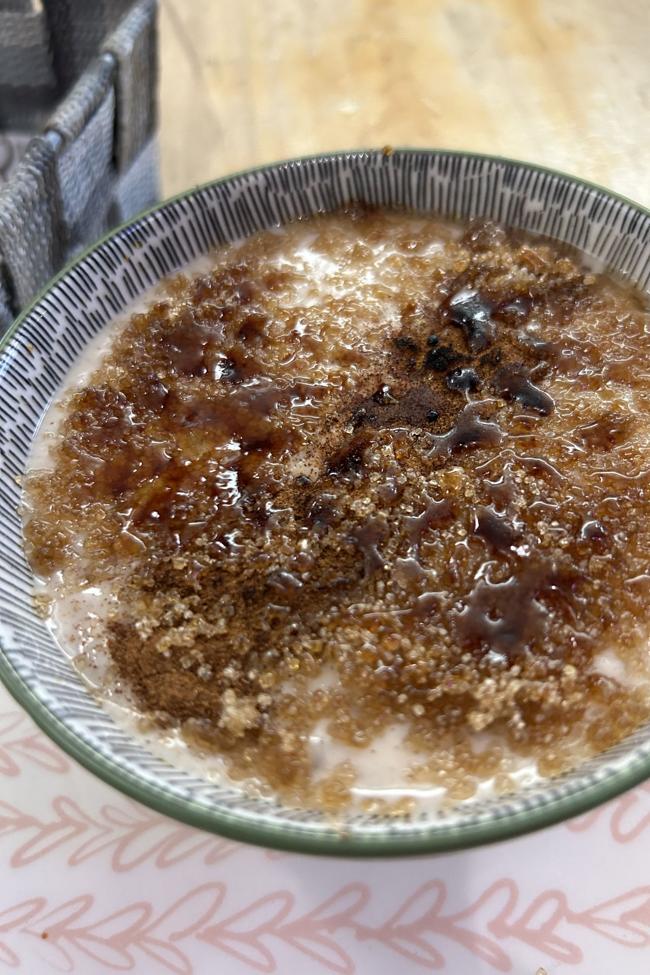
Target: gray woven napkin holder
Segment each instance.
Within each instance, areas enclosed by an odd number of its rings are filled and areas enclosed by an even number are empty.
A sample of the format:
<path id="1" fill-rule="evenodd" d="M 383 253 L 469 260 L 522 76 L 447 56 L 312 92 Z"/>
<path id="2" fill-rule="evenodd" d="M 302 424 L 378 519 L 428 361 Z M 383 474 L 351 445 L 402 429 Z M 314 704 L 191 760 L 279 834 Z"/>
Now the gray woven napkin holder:
<path id="1" fill-rule="evenodd" d="M 156 129 L 156 0 L 138 0 L 105 39 L 72 88 L 45 123 L 41 132 L 28 139 L 19 133 L 10 136 L 0 130 L 0 172 L 4 161 L 6 182 L 0 174 L 0 331 L 5 328 L 68 259 L 111 227 L 148 206 L 158 198 L 158 167 Z M 32 78 L 41 90 L 47 87 L 48 75 L 38 58 L 42 55 L 38 31 L 32 21 L 31 29 L 0 35 L 0 55 L 8 46 L 14 49 L 13 61 L 24 74 L 24 59 L 36 66 Z M 0 0 L 0 7 L 14 4 L 16 11 L 0 9 L 0 31 L 8 13 L 15 13 L 12 25 L 21 24 L 18 7 L 30 0 Z M 87 46 L 96 42 L 95 35 L 102 23 L 95 18 L 80 38 Z M 60 17 L 76 4 L 73 0 L 55 4 Z M 56 34 L 57 24 L 50 19 L 49 29 Z M 0 67 L 0 86 L 5 81 Z"/>

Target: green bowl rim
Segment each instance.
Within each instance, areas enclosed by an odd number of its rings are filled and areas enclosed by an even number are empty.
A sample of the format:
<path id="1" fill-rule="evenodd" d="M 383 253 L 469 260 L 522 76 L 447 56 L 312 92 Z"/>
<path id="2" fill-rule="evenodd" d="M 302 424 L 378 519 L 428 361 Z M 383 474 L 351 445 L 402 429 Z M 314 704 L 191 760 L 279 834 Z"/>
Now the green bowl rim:
<path id="1" fill-rule="evenodd" d="M 72 731 L 38 698 L 0 651 L 0 678 L 14 698 L 48 737 L 85 768 L 116 789 L 160 813 L 187 824 L 234 840 L 291 852 L 352 857 L 389 857 L 453 851 L 505 840 L 543 828 L 586 812 L 650 777 L 650 755 L 639 757 L 603 778 L 597 779 L 574 794 L 556 797 L 534 808 L 521 810 L 485 821 L 463 825 L 443 824 L 417 834 L 381 833 L 359 837 L 336 830 L 303 832 L 279 825 L 242 819 L 235 813 L 206 808 L 194 802 L 172 796 L 126 771 L 98 752 Z M 106 241 L 121 234 L 125 229 L 167 206 L 209 188 L 243 176 L 309 160 L 383 154 L 384 148 L 370 148 L 320 152 L 245 169 L 195 186 L 150 207 L 114 228 L 77 256 L 49 281 L 30 305 L 22 312 L 0 340 L 0 356 L 24 322 L 53 286 Z M 509 164 L 560 177 L 574 184 L 592 189 L 625 203 L 646 216 L 650 216 L 648 208 L 600 185 L 551 168 L 520 160 L 470 151 L 391 146 L 391 153 L 426 154 L 475 158 L 490 162 Z"/>

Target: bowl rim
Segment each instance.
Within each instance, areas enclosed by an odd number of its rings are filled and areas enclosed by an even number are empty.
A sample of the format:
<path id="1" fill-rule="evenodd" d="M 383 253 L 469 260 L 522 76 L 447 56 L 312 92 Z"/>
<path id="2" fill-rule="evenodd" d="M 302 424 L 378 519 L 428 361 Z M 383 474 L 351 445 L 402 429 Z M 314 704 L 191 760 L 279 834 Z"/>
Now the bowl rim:
<path id="1" fill-rule="evenodd" d="M 73 731 L 40 700 L 6 657 L 0 644 L 0 679 L 12 696 L 42 731 L 68 755 L 107 784 L 160 813 L 192 826 L 238 841 L 291 852 L 348 857 L 390 857 L 448 852 L 502 841 L 547 827 L 589 811 L 650 777 L 650 755 L 640 756 L 569 795 L 555 796 L 533 808 L 525 808 L 481 822 L 457 824 L 443 822 L 417 833 L 380 833 L 363 836 L 329 830 L 302 832 L 261 820 L 257 822 L 242 818 L 230 811 L 204 807 L 188 799 L 174 796 L 126 771 L 97 751 Z M 375 147 L 318 152 L 251 167 L 193 186 L 146 209 L 115 227 L 77 255 L 51 278 L 0 339 L 0 357 L 28 317 L 56 284 L 108 240 L 118 237 L 127 229 L 168 206 L 236 178 L 313 160 L 334 159 L 357 156 L 386 154 L 387 149 Z M 390 147 L 390 154 L 424 154 L 476 159 L 509 165 L 562 178 L 571 184 L 595 190 L 632 208 L 642 215 L 650 217 L 649 208 L 601 185 L 562 171 L 519 159 L 471 151 L 421 147 Z"/>

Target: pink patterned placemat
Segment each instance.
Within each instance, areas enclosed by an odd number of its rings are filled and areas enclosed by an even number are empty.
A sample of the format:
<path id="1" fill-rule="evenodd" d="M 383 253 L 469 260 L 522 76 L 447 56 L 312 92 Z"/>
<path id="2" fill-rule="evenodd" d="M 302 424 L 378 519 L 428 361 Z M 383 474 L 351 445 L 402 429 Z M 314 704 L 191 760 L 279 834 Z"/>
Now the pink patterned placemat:
<path id="1" fill-rule="evenodd" d="M 541 967 L 549 975 L 648 975 L 650 970 L 650 783 L 579 819 L 527 837 L 481 849 L 442 856 L 388 861 L 333 860 L 275 853 L 234 843 L 175 823 L 127 799 L 73 763 L 33 726 L 4 690 L 0 688 L 0 970 L 30 973 L 71 972 L 86 975 L 127 971 L 142 975 L 170 975 L 295 972 L 301 975 L 414 975 L 438 971 L 455 975 L 535 975 Z"/>

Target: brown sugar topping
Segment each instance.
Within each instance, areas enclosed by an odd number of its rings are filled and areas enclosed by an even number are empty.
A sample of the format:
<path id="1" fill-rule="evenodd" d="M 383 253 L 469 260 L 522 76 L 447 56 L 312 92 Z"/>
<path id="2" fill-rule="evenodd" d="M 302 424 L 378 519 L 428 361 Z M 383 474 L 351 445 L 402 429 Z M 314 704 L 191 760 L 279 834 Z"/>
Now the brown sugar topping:
<path id="1" fill-rule="evenodd" d="M 637 294 L 582 270 L 574 257 L 488 224 L 457 230 L 427 217 L 359 208 L 264 233 L 216 254 L 211 271 L 174 278 L 146 312 L 132 316 L 85 387 L 70 394 L 50 470 L 29 477 L 26 545 L 33 567 L 45 579 L 63 572 L 61 598 L 89 585 L 110 584 L 119 594 L 118 610 L 103 624 L 116 678 L 157 723 L 178 725 L 198 747 L 220 751 L 234 777 L 261 779 L 291 802 L 346 805 L 355 776 L 349 767 L 319 778 L 308 741 L 317 726 L 358 755 L 391 724 L 400 724 L 412 753 L 412 780 L 445 784 L 450 800 L 471 796 L 479 780 L 493 777 L 507 790 L 513 760 L 529 757 L 551 775 L 610 745 L 647 719 L 647 553 L 650 540 L 650 322 Z M 600 662 L 608 653 L 620 660 L 627 678 L 615 679 Z M 490 747 L 474 748 L 476 732 L 490 733 Z"/>

